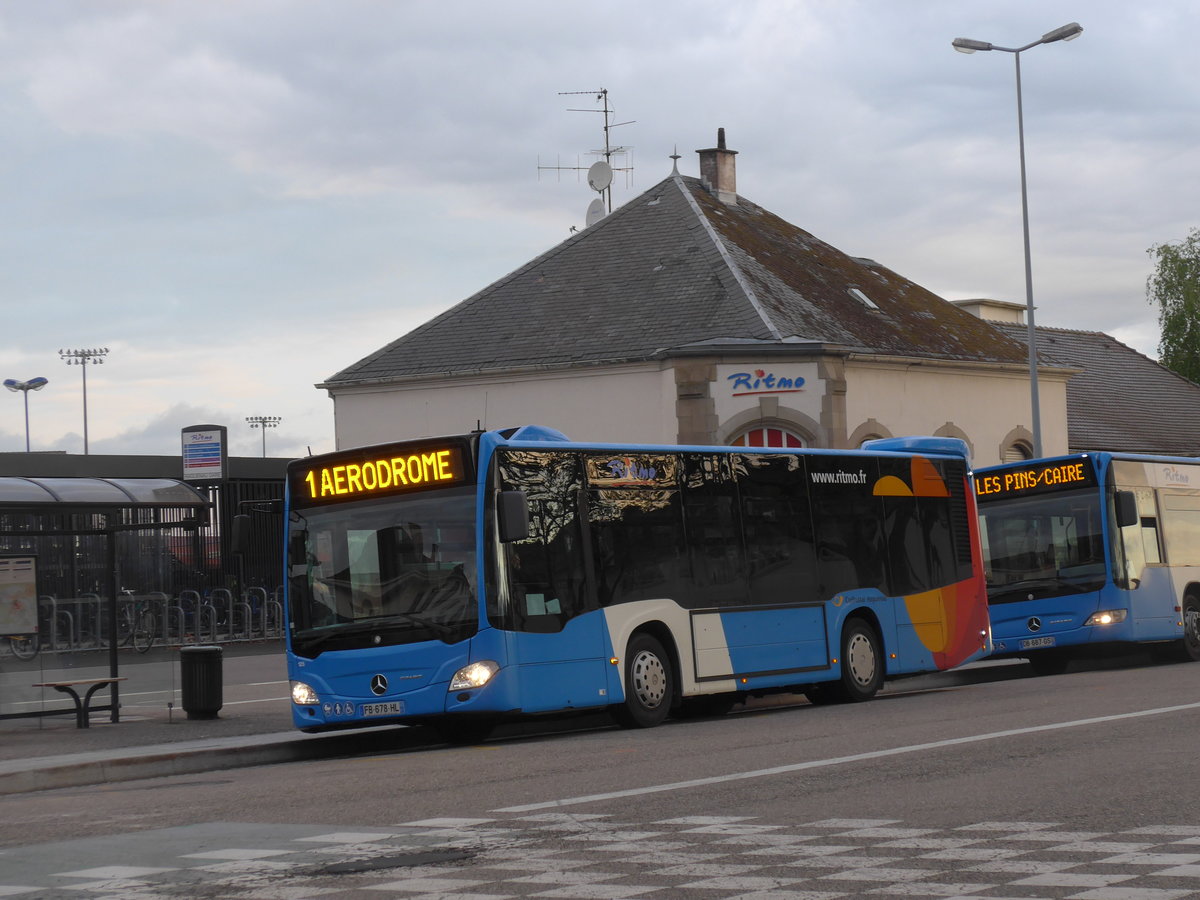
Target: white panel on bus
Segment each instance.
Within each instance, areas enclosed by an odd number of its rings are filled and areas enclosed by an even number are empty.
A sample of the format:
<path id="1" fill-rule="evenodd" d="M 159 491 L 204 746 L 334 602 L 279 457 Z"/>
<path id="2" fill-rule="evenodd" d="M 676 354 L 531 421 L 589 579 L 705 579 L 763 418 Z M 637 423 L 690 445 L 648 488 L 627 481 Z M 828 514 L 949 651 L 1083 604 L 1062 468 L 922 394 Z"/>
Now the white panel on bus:
<path id="1" fill-rule="evenodd" d="M 732 676 L 733 670 L 720 613 L 692 615 L 693 643 L 696 661 L 697 677 L 704 678 L 719 676 Z"/>

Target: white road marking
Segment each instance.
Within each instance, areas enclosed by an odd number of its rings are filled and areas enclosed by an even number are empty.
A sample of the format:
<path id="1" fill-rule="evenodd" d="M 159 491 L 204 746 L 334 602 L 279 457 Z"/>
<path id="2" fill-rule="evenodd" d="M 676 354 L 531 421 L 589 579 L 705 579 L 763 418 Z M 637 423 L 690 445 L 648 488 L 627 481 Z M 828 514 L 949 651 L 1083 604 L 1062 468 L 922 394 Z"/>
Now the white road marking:
<path id="1" fill-rule="evenodd" d="M 1187 704 L 988 733 L 819 760 L 658 785 L 520 805 L 492 810 L 498 813 L 520 813 L 700 787 L 746 779 L 763 777 L 927 751 L 948 747 L 1001 739 L 1011 737 L 1199 709 L 1200 703 Z"/>

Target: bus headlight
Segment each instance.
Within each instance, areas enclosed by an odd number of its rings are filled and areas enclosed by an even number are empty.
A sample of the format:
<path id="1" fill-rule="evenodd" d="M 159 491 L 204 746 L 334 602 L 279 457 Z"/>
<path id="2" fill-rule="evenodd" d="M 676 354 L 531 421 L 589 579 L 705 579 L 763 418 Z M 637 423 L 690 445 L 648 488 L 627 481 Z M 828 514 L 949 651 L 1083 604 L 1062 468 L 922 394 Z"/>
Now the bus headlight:
<path id="1" fill-rule="evenodd" d="M 487 684 L 490 680 L 499 670 L 499 666 L 496 662 L 489 660 L 482 660 L 471 664 L 457 671 L 451 680 L 449 687 L 449 691 L 457 691 L 475 689 L 482 687 Z"/>
<path id="2" fill-rule="evenodd" d="M 1100 611 L 1093 614 L 1085 621 L 1084 626 L 1102 626 L 1124 622 L 1127 616 L 1127 609 L 1117 609 L 1113 610 Z"/>
<path id="3" fill-rule="evenodd" d="M 306 683 L 298 681 L 291 681 L 291 694 L 292 702 L 298 705 L 314 705 L 319 702 L 319 698 L 315 690 Z"/>

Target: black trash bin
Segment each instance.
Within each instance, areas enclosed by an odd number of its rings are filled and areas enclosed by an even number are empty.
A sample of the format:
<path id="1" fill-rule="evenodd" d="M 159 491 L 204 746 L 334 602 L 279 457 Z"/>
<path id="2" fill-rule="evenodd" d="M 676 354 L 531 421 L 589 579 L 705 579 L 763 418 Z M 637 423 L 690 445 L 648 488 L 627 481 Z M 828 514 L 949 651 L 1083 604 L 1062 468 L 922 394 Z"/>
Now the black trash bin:
<path id="1" fill-rule="evenodd" d="M 223 704 L 222 646 L 187 646 L 180 649 L 181 675 L 181 705 L 189 719 L 215 719 Z"/>

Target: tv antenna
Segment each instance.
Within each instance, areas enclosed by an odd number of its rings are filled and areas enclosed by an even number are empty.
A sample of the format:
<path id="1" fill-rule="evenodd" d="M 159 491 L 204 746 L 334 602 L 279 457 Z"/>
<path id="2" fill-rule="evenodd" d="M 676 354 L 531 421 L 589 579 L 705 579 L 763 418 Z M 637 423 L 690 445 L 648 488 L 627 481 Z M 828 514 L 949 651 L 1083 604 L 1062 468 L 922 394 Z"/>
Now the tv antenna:
<path id="1" fill-rule="evenodd" d="M 624 125 L 633 124 L 634 120 L 623 122 L 611 122 L 616 112 L 609 104 L 607 89 L 601 88 L 595 91 L 558 92 L 560 96 L 593 95 L 601 107 L 597 109 L 567 109 L 569 111 L 602 113 L 604 118 L 603 130 L 604 138 L 604 149 L 589 151 L 589 155 L 603 157 L 590 166 L 542 166 L 539 159 L 538 170 L 587 172 L 588 185 L 601 195 L 589 205 L 586 215 L 586 225 L 590 226 L 612 211 L 611 187 L 614 172 L 630 173 L 633 165 L 613 165 L 614 157 L 627 158 L 632 148 L 624 146 L 613 146 L 611 142 L 611 130 Z"/>

